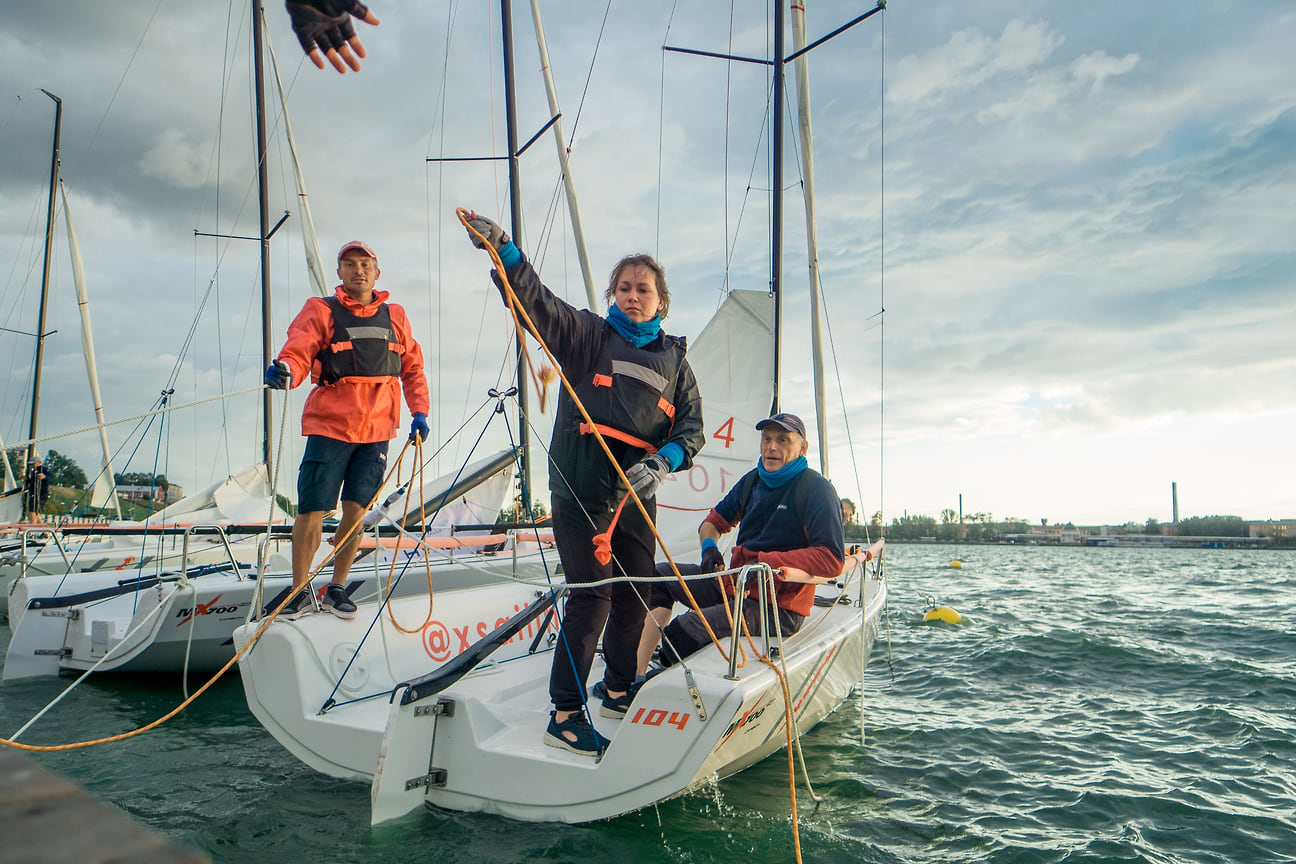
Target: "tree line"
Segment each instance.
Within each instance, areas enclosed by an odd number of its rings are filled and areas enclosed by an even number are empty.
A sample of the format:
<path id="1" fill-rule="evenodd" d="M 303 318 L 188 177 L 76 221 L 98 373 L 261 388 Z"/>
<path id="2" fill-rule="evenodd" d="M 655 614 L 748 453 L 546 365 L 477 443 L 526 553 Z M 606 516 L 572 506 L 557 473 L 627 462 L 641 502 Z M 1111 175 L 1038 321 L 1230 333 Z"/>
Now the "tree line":
<path id="1" fill-rule="evenodd" d="M 74 489 L 86 489 L 90 483 L 88 476 L 75 460 L 51 448 L 43 458 L 43 464 L 50 485 Z M 116 486 L 129 486 L 158 487 L 165 491 L 170 486 L 165 474 L 153 474 L 149 472 L 118 472 L 113 474 Z M 16 448 L 7 451 L 11 467 L 17 473 L 21 475 L 26 473 L 26 449 Z"/>

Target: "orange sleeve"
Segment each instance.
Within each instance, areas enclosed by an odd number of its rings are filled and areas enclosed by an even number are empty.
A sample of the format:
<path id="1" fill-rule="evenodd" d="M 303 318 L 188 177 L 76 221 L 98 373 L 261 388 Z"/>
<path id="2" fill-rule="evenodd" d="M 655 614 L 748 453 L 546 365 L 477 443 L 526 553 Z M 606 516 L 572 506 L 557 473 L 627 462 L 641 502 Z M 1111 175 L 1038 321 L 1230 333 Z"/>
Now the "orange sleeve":
<path id="1" fill-rule="evenodd" d="M 388 304 L 393 325 L 400 343 L 404 348 L 401 358 L 401 369 L 400 376 L 406 403 L 411 413 L 422 413 L 426 415 L 430 412 L 430 392 L 424 367 L 425 361 L 420 345 L 412 334 L 410 324 L 404 309 L 396 304 Z"/>
<path id="2" fill-rule="evenodd" d="M 277 358 L 288 365 L 292 378 L 291 386 L 295 388 L 309 379 L 313 361 L 320 350 L 329 344 L 332 336 L 332 316 L 327 304 L 322 298 L 310 297 L 289 326 L 287 339 Z"/>

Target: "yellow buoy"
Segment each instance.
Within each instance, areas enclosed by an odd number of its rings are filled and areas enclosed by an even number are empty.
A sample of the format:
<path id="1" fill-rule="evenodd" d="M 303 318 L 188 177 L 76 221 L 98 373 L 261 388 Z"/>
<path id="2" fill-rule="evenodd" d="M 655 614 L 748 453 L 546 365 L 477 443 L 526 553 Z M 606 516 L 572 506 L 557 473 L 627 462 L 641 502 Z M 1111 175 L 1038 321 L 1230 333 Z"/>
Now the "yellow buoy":
<path id="1" fill-rule="evenodd" d="M 951 561 L 949 565 L 950 568 L 961 568 L 963 565 L 960 560 L 954 559 L 956 560 Z"/>
<path id="2" fill-rule="evenodd" d="M 923 621 L 931 621 L 938 620 L 952 624 L 958 624 L 961 620 L 961 616 L 957 611 L 949 607 L 943 606 L 938 606 L 927 609 Z"/>

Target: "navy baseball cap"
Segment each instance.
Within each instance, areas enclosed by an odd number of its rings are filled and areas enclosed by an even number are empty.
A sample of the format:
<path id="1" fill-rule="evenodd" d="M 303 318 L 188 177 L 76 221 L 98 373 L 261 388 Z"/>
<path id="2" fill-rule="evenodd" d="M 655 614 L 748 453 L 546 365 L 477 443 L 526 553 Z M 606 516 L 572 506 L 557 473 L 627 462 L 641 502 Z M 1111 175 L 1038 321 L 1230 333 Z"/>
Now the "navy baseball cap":
<path id="1" fill-rule="evenodd" d="M 760 430 L 771 424 L 776 425 L 785 430 L 799 434 L 803 438 L 807 438 L 804 424 L 798 416 L 788 413 L 779 413 L 756 423 L 755 429 Z"/>

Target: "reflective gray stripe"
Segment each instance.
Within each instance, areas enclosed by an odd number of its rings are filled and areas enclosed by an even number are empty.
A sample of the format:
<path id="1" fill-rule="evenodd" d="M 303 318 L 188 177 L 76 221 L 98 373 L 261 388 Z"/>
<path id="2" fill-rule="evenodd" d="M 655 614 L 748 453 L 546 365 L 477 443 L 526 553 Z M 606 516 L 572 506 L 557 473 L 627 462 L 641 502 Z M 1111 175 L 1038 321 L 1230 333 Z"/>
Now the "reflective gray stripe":
<path id="1" fill-rule="evenodd" d="M 654 388 L 659 392 L 664 392 L 669 381 L 664 377 L 648 367 L 626 361 L 612 360 L 612 371 L 614 375 L 622 375 L 634 378 L 643 382 Z"/>
<path id="2" fill-rule="evenodd" d="M 347 333 L 351 340 L 360 339 L 379 339 L 385 341 L 390 341 L 392 337 L 392 331 L 386 328 L 370 326 L 356 326 L 347 328 Z"/>

